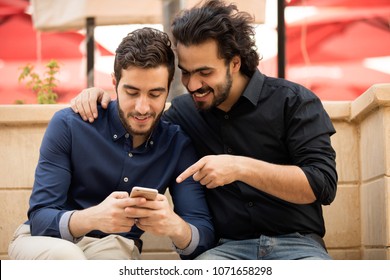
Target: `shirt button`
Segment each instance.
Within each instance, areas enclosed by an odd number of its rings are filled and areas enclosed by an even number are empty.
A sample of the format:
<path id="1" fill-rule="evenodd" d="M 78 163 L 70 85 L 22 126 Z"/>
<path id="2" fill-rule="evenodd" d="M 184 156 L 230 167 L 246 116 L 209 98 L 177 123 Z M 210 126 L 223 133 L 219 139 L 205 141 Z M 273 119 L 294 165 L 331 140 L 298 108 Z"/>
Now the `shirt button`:
<path id="1" fill-rule="evenodd" d="M 253 202 L 249 202 L 248 205 L 248 207 L 253 207 L 254 203 Z"/>
<path id="2" fill-rule="evenodd" d="M 232 148 L 227 148 L 227 153 L 232 154 Z"/>
<path id="3" fill-rule="evenodd" d="M 115 133 L 113 136 L 114 139 L 117 139 L 118 137 Z"/>
<path id="4" fill-rule="evenodd" d="M 133 154 L 132 153 L 128 153 L 129 158 L 130 157 L 133 157 Z"/>
<path id="5" fill-rule="evenodd" d="M 155 143 L 152 141 L 150 141 L 149 144 L 152 145 Z"/>
<path id="6" fill-rule="evenodd" d="M 129 177 L 124 177 L 123 181 L 126 183 L 127 183 L 129 179 L 127 178 Z"/>
<path id="7" fill-rule="evenodd" d="M 129 138 L 129 133 L 126 133 L 125 136 L 125 138 Z"/>
<path id="8" fill-rule="evenodd" d="M 227 121 L 229 119 L 229 115 L 225 115 L 224 117 Z"/>

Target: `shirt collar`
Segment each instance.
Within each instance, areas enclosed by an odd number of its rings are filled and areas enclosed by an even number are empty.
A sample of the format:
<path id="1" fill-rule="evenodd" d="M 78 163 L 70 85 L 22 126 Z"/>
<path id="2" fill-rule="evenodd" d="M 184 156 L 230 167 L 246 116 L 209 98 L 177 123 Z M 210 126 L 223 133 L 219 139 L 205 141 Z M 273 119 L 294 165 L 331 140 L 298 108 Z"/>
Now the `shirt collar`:
<path id="1" fill-rule="evenodd" d="M 265 78 L 265 77 L 257 68 L 256 70 L 251 78 L 242 95 L 242 97 L 244 97 L 247 99 L 255 106 L 257 105 L 260 98 L 261 90 L 263 86 Z"/>
<path id="2" fill-rule="evenodd" d="M 112 140 L 116 141 L 125 135 L 127 132 L 123 126 L 119 116 L 119 113 L 117 100 L 114 101 L 109 103 L 108 107 L 109 119 L 110 117 L 109 122 Z"/>

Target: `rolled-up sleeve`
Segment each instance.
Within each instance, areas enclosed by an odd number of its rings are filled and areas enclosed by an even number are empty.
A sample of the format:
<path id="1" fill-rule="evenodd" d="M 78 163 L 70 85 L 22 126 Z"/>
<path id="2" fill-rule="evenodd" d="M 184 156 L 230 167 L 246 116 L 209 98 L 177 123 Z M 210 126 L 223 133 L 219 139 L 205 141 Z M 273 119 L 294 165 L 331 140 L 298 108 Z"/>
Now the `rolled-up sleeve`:
<path id="1" fill-rule="evenodd" d="M 289 148 L 290 155 L 296 165 L 303 170 L 317 199 L 321 204 L 326 205 L 330 204 L 334 199 L 336 195 L 337 185 L 337 175 L 335 158 L 336 154 L 331 144 L 331 137 L 335 132 L 333 125 L 320 100 L 316 97 L 312 95 L 306 95 L 302 94 L 303 98 L 296 96 L 290 104 L 290 110 L 287 116 L 288 130 L 287 138 L 286 142 Z"/>

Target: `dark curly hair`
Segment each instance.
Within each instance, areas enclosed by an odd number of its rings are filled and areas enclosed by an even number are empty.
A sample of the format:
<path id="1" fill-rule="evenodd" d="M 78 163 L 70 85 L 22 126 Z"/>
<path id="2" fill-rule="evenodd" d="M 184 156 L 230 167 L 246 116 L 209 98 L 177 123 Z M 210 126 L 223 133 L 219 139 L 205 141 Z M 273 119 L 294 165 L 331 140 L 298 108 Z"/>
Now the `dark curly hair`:
<path id="1" fill-rule="evenodd" d="M 253 23 L 253 17 L 247 13 L 239 11 L 235 4 L 226 4 L 222 1 L 214 0 L 209 0 L 202 5 L 198 5 L 191 9 L 184 10 L 176 16 L 172 23 L 172 32 L 174 39 L 174 45 L 180 43 L 186 46 L 200 44 L 210 39 L 216 40 L 218 46 L 219 54 L 221 58 L 225 59 L 226 63 L 230 62 L 233 57 L 237 55 L 241 57 L 241 66 L 240 71 L 249 77 L 253 75 L 259 63 L 259 57 L 254 37 L 255 33 L 254 26 L 250 24 Z"/>
<path id="2" fill-rule="evenodd" d="M 145 27 L 145 28 L 138 29 L 130 33 L 125 37 L 124 37 L 116 50 L 114 65 L 114 74 L 118 84 L 122 76 L 122 69 L 126 69 L 131 66 L 143 68 L 154 68 L 162 65 L 167 67 L 169 73 L 168 86 L 170 86 L 175 70 L 175 58 L 174 53 L 171 47 L 171 42 L 167 34 L 157 29 Z"/>

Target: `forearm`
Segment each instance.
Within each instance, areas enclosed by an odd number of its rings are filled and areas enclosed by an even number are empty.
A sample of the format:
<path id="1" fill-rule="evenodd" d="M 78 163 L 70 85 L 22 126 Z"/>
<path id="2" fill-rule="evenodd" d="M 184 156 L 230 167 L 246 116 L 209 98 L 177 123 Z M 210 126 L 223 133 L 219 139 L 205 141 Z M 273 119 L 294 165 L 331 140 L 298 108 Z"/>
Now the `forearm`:
<path id="1" fill-rule="evenodd" d="M 237 156 L 234 160 L 236 168 L 236 180 L 241 181 L 249 185 L 262 191 L 292 203 L 302 204 L 306 204 L 314 202 L 316 198 L 310 185 L 302 169 L 296 166 L 288 165 L 277 165 L 254 159 L 247 157 Z"/>

